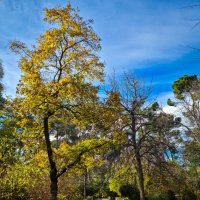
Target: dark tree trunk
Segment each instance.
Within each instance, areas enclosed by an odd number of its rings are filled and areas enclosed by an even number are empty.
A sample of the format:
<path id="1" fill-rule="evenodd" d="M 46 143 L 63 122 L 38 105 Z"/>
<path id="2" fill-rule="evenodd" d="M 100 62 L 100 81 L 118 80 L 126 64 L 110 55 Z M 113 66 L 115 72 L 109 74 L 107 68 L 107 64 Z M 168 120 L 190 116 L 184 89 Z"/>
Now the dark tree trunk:
<path id="1" fill-rule="evenodd" d="M 137 130 L 136 132 L 136 120 L 134 115 L 132 115 L 132 139 L 134 150 L 135 157 L 136 163 L 136 168 L 137 174 L 139 185 L 140 196 L 140 200 L 145 200 L 144 187 L 144 180 L 142 164 L 140 155 L 139 148 L 137 143 L 136 134 Z"/>
<path id="2" fill-rule="evenodd" d="M 87 175 L 87 169 L 84 174 L 84 199 L 86 199 L 87 193 L 86 189 L 87 187 L 87 177 L 88 173 Z"/>
<path id="3" fill-rule="evenodd" d="M 139 184 L 140 198 L 140 200 L 145 200 L 144 187 L 144 179 L 142 166 L 141 159 L 140 155 L 138 151 L 135 152 L 136 162 L 136 167 Z"/>
<path id="4" fill-rule="evenodd" d="M 48 117 L 45 117 L 44 120 L 44 131 L 45 139 L 47 150 L 48 158 L 50 166 L 50 177 L 51 185 L 50 183 L 51 196 L 51 200 L 57 200 L 58 187 L 57 182 L 58 184 L 57 171 L 56 165 L 53 159 L 53 154 L 51 146 L 50 138 L 49 134 Z"/>

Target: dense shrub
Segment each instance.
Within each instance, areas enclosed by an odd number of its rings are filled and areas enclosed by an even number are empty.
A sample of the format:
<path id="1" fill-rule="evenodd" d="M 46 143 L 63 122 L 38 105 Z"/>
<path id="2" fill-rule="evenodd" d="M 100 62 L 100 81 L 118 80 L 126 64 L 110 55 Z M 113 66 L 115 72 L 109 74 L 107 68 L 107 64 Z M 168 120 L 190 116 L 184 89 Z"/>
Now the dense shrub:
<path id="1" fill-rule="evenodd" d="M 183 193 L 182 199 L 185 200 L 197 200 L 197 198 L 195 194 L 194 193 L 194 192 L 187 190 L 186 189 Z"/>
<path id="2" fill-rule="evenodd" d="M 120 192 L 123 197 L 128 197 L 129 199 L 130 200 L 139 200 L 140 198 L 139 192 L 138 188 L 131 185 L 124 185 L 120 187 Z"/>
<path id="3" fill-rule="evenodd" d="M 146 199 L 151 200 L 176 200 L 176 197 L 174 192 L 170 190 L 167 190 L 169 191 L 163 193 L 152 195 L 154 196 L 150 196 Z"/>

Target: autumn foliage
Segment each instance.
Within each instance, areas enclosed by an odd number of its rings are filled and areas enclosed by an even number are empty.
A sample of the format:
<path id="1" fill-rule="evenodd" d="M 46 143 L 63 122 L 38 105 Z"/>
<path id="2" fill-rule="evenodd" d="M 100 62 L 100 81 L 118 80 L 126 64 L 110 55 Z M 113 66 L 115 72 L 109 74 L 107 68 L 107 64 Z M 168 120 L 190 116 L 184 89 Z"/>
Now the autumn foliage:
<path id="1" fill-rule="evenodd" d="M 104 80 L 104 64 L 98 55 L 101 48 L 99 37 L 92 28 L 92 20 L 85 20 L 79 15 L 79 11 L 74 9 L 69 2 L 65 8 L 59 8 L 45 9 L 44 21 L 48 23 L 50 28 L 40 35 L 33 46 L 26 46 L 22 41 L 14 41 L 10 43 L 10 49 L 19 56 L 19 67 L 21 71 L 21 75 L 17 88 L 17 94 L 13 99 L 0 95 L 0 187 L 0 199 L 5 200 L 49 200 L 73 200 L 92 199 L 100 197 L 105 197 L 113 199 L 117 197 L 143 200 L 198 199 L 200 195 L 199 185 L 200 161 L 199 153 L 200 147 L 200 125 L 199 121 L 200 81 L 196 75 L 190 76 L 184 76 L 173 83 L 173 90 L 176 100 L 166 99 L 170 106 L 182 108 L 182 118 L 172 114 L 165 113 L 163 109 L 156 101 L 151 98 L 151 87 L 133 76 L 125 74 L 117 80 L 111 77 L 111 81 L 103 86 Z M 99 88 L 105 88 L 104 94 L 100 97 Z M 0 67 L 0 78 L 4 77 L 2 67 Z M 0 93 L 4 87 L 0 84 Z"/>

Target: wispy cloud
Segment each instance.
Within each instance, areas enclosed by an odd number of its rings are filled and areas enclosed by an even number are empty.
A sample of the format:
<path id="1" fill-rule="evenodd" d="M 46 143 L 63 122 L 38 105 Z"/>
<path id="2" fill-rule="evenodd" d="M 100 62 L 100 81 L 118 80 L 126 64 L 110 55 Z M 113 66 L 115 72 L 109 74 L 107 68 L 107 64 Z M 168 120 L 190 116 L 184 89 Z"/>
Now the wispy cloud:
<path id="1" fill-rule="evenodd" d="M 178 59 L 182 56 L 192 50 L 186 46 L 192 46 L 199 42 L 199 32 L 191 29 L 194 22 L 187 19 L 185 12 L 188 10 L 181 8 L 182 4 L 179 2 L 174 1 L 174 4 L 166 3 L 167 1 L 151 1 L 126 1 L 126 0 L 121 3 L 121 7 L 118 5 L 107 1 L 103 1 L 107 12 L 104 11 L 97 21 L 101 33 L 103 38 L 103 48 L 102 53 L 109 67 L 110 66 L 119 68 L 122 66 L 130 65 L 134 68 L 140 67 L 147 63 L 163 60 L 173 60 Z M 118 12 L 112 12 L 112 10 L 118 10 Z M 191 14 L 189 11 L 188 18 Z"/>
<path id="2" fill-rule="evenodd" d="M 102 49 L 101 54 L 102 60 L 106 62 L 106 72 L 110 73 L 115 66 L 117 73 L 147 66 L 151 66 L 157 62 L 172 62 L 181 58 L 192 50 L 186 46 L 192 46 L 199 43 L 199 34 L 198 29 L 192 30 L 194 22 L 190 19 L 195 19 L 198 13 L 196 9 L 182 8 L 186 5 L 192 4 L 191 0 L 184 1 L 180 0 L 171 1 L 127 0 L 71 0 L 72 5 L 81 9 L 80 13 L 85 19 L 93 18 L 95 22 L 94 27 L 97 32 L 102 38 Z M 42 12 L 44 7 L 51 7 L 55 5 L 65 6 L 67 2 L 66 0 L 31 0 L 27 1 L 21 0 L 0 0 L 0 13 L 1 17 L 0 24 L 1 28 L 0 35 L 0 51 L 6 73 L 5 78 L 5 84 L 9 93 L 13 93 L 19 76 L 19 70 L 17 67 L 16 57 L 11 54 L 8 49 L 8 41 L 14 39 L 19 39 L 29 44 L 33 43 L 39 35 L 46 27 L 42 20 Z"/>

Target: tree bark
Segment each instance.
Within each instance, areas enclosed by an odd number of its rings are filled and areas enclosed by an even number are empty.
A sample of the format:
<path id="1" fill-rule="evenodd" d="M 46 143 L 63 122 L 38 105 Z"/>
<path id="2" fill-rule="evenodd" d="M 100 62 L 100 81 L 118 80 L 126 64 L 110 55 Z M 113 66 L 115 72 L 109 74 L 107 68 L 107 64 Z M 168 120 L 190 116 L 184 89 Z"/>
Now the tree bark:
<path id="1" fill-rule="evenodd" d="M 44 131 L 45 139 L 47 150 L 48 158 L 50 166 L 50 183 L 51 181 L 50 186 L 51 196 L 50 200 L 57 200 L 58 187 L 57 182 L 58 184 L 57 172 L 57 168 L 55 163 L 53 159 L 53 153 L 52 149 L 51 144 L 49 133 L 48 118 L 49 117 L 45 117 L 44 120 Z"/>
<path id="2" fill-rule="evenodd" d="M 135 152 L 136 162 L 136 167 L 139 183 L 140 199 L 141 200 L 145 200 L 144 187 L 144 178 L 142 166 L 141 159 L 140 155 L 138 151 Z"/>
<path id="3" fill-rule="evenodd" d="M 84 199 L 86 199 L 87 193 L 86 189 L 87 185 L 87 170 L 85 170 L 84 177 Z"/>
<path id="4" fill-rule="evenodd" d="M 144 187 L 144 181 L 143 170 L 142 165 L 141 158 L 138 145 L 137 143 L 136 134 L 137 130 L 136 132 L 136 120 L 134 114 L 132 114 L 132 139 L 134 150 L 135 157 L 136 161 L 136 169 L 138 178 L 139 186 L 140 196 L 140 200 L 145 200 Z"/>

